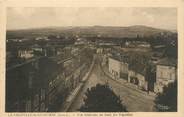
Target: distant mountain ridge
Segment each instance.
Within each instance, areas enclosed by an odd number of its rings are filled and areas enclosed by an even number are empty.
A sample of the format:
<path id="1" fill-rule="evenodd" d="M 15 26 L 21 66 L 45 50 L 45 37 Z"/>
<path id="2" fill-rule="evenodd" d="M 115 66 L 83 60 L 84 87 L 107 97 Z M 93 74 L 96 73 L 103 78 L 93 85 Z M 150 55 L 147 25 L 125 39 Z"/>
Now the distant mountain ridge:
<path id="1" fill-rule="evenodd" d="M 173 34 L 177 32 L 170 31 L 168 30 L 155 28 L 141 25 L 135 25 L 133 26 L 122 27 L 110 26 L 77 26 L 59 27 L 52 27 L 38 28 L 30 29 L 12 30 L 7 30 L 7 37 L 16 35 L 20 35 L 22 34 L 24 36 L 29 35 L 33 34 L 31 35 L 37 36 L 55 34 L 64 34 L 71 35 L 69 34 L 76 35 L 84 35 L 91 36 L 95 35 L 107 37 L 136 37 L 137 35 L 142 36 L 149 36 L 161 33 Z"/>

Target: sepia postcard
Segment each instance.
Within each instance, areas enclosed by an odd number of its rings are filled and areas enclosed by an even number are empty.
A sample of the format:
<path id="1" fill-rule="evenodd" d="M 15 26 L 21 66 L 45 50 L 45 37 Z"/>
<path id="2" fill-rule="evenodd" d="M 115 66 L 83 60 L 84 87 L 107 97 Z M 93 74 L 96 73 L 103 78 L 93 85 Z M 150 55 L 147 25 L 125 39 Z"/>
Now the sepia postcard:
<path id="1" fill-rule="evenodd" d="M 148 1 L 144 0 L 108 0 L 104 1 L 92 0 L 48 0 L 44 1 L 40 0 L 1 0 L 0 3 L 0 36 L 1 40 L 0 71 L 1 94 L 0 103 L 0 117 L 43 117 L 47 116 L 52 117 L 67 117 L 65 116 L 92 117 L 100 116 L 109 117 L 127 117 L 132 116 L 151 117 L 155 116 L 174 117 L 182 117 L 184 113 L 184 89 L 183 69 L 184 65 L 183 61 L 184 39 L 184 0 L 152 0 Z"/>

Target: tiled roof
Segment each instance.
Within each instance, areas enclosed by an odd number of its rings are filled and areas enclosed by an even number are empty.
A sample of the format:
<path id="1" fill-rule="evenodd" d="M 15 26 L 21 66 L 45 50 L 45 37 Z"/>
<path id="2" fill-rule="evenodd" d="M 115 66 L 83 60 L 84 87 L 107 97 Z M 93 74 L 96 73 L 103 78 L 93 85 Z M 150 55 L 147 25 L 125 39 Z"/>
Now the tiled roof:
<path id="1" fill-rule="evenodd" d="M 172 66 L 177 66 L 177 60 L 173 58 L 164 58 L 160 60 L 157 64 L 158 65 Z"/>
<path id="2" fill-rule="evenodd" d="M 141 74 L 145 76 L 146 74 L 147 65 L 139 63 L 140 62 L 137 62 L 133 64 L 129 64 L 129 69 Z"/>
<path id="3" fill-rule="evenodd" d="M 130 63 L 130 61 L 125 57 L 127 56 L 119 56 L 115 55 L 117 56 L 113 55 L 115 56 L 109 57 L 112 58 L 118 61 L 124 62 L 129 64 L 129 69 L 141 74 L 144 75 L 146 74 L 146 64 L 145 64 L 138 62 Z"/>
<path id="4" fill-rule="evenodd" d="M 110 56 L 110 58 L 117 60 L 121 62 L 128 63 L 128 62 L 125 56 L 117 55 L 112 55 L 114 56 Z"/>

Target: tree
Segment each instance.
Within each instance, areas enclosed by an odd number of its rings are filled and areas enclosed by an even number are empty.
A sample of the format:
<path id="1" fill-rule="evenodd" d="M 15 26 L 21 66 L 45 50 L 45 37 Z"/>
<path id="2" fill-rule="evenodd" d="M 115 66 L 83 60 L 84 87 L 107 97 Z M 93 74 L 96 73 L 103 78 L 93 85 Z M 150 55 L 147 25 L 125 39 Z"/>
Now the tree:
<path id="1" fill-rule="evenodd" d="M 177 46 L 175 44 L 174 46 L 170 44 L 171 45 L 166 45 L 165 51 L 164 52 L 164 56 L 167 57 L 173 58 L 177 58 Z"/>
<path id="2" fill-rule="evenodd" d="M 127 112 L 127 111 L 126 107 L 121 104 L 122 101 L 120 100 L 120 96 L 117 96 L 109 86 L 108 84 L 103 85 L 99 84 L 95 85 L 97 86 L 91 88 L 90 90 L 88 87 L 86 94 L 85 92 L 86 98 L 84 98 L 84 106 L 83 104 L 79 110 L 83 112 Z"/>
<path id="3" fill-rule="evenodd" d="M 163 89 L 163 92 L 162 93 L 158 93 L 158 94 L 155 100 L 155 104 L 156 104 L 155 106 L 158 111 L 169 111 L 173 112 L 177 111 L 177 81 L 176 79 L 173 83 L 169 83 L 167 87 L 166 85 Z"/>

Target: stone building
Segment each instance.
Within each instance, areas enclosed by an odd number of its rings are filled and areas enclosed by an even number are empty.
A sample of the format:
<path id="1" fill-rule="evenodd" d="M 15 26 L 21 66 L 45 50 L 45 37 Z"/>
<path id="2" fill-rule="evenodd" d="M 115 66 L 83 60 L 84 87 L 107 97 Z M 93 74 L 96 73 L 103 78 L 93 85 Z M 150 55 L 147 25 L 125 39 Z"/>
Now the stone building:
<path id="1" fill-rule="evenodd" d="M 138 88 L 142 89 L 143 90 L 148 90 L 148 84 L 146 72 L 146 65 L 145 65 L 138 63 L 132 65 L 134 66 L 130 66 L 127 61 L 126 58 L 127 57 L 118 57 L 112 56 L 114 57 L 109 57 L 108 62 L 109 71 L 112 75 L 114 79 L 123 79 L 129 82 L 138 86 Z"/>
<path id="2" fill-rule="evenodd" d="M 33 54 L 33 50 L 19 50 L 18 53 L 18 57 L 28 59 L 28 58 L 32 58 L 34 55 Z"/>
<path id="3" fill-rule="evenodd" d="M 9 67 L 6 70 L 6 112 L 27 112 L 36 111 L 40 109 L 39 97 L 40 93 L 39 84 L 39 80 L 37 72 L 38 70 L 38 64 L 39 58 L 37 59 L 35 58 L 30 60 L 25 63 L 23 63 Z"/>
<path id="4" fill-rule="evenodd" d="M 38 112 L 57 111 L 59 105 L 63 103 L 68 95 L 69 95 L 71 91 L 75 89 L 81 81 L 82 78 L 86 73 L 92 61 L 91 57 L 87 58 L 86 56 L 74 55 L 76 56 L 70 54 L 71 50 L 69 47 L 64 50 L 64 56 L 55 54 L 51 54 L 51 56 L 41 56 L 28 59 L 20 63 L 16 62 L 15 64 L 7 65 L 6 72 L 6 112 Z M 79 52 L 83 54 L 83 51 Z"/>
<path id="5" fill-rule="evenodd" d="M 163 58 L 165 59 L 161 59 L 156 66 L 156 81 L 154 85 L 155 85 L 154 88 L 154 90 L 156 93 L 161 92 L 163 91 L 163 87 L 168 85 L 168 83 L 175 82 L 173 81 L 177 79 L 177 64 L 175 59 L 169 58 Z"/>
<path id="6" fill-rule="evenodd" d="M 113 76 L 115 79 L 116 79 L 120 78 L 128 80 L 128 63 L 121 61 L 121 58 L 117 57 L 109 57 L 108 62 L 109 71 Z"/>
<path id="7" fill-rule="evenodd" d="M 132 83 L 138 86 L 139 89 L 147 91 L 145 90 L 148 90 L 148 82 L 146 80 L 145 74 L 138 73 L 137 71 L 129 70 L 128 78 L 128 82 Z"/>

